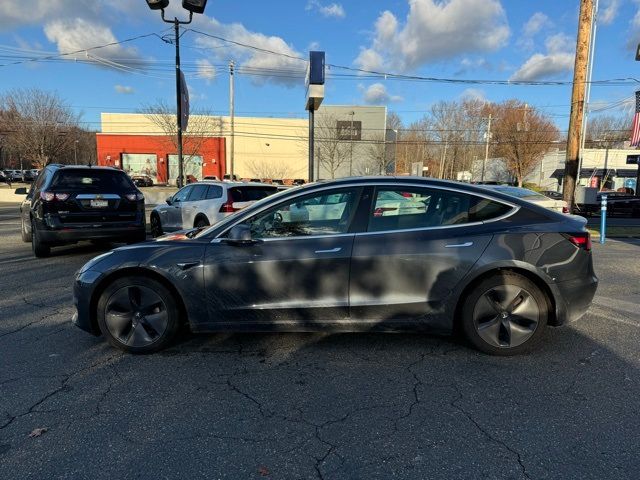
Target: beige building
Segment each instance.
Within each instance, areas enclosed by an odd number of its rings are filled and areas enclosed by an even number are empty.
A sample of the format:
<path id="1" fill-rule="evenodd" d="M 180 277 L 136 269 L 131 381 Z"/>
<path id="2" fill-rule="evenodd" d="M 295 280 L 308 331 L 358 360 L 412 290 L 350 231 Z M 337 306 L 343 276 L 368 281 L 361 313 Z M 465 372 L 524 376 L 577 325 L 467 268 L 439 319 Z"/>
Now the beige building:
<path id="1" fill-rule="evenodd" d="M 234 146 L 232 155 L 231 148 L 231 126 L 229 117 L 204 117 L 193 115 L 190 119 L 186 135 L 208 135 L 225 138 L 226 150 L 226 172 L 230 173 L 233 158 L 233 172 L 241 178 L 306 179 L 308 171 L 308 146 L 309 124 L 307 118 L 235 117 Z M 386 107 L 350 106 L 323 106 L 316 114 L 316 155 L 329 142 L 337 142 L 339 156 L 337 168 L 321 161 L 316 162 L 316 176 L 320 178 L 342 177 L 350 174 L 376 174 L 383 166 L 378 163 L 385 163 L 384 167 L 388 170 L 393 158 L 386 162 L 370 160 L 376 149 L 383 149 L 387 157 L 394 150 L 386 145 Z M 113 113 L 101 113 L 101 134 L 106 135 L 167 135 L 161 125 L 165 122 L 172 126 L 173 118 L 154 120 L 145 114 Z"/>

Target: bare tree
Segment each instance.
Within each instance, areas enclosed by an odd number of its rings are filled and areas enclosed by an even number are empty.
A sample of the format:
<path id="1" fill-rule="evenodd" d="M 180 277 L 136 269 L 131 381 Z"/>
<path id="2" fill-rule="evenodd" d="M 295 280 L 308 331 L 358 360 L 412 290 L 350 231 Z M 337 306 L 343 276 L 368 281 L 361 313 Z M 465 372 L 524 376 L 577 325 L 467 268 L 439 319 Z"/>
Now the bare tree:
<path id="1" fill-rule="evenodd" d="M 320 168 L 327 172 L 329 178 L 334 179 L 342 166 L 349 164 L 349 142 L 339 138 L 338 127 L 338 119 L 333 115 L 324 114 L 316 116 L 315 133 L 315 158 Z"/>
<path id="2" fill-rule="evenodd" d="M 73 157 L 69 158 L 69 153 L 73 151 L 74 140 L 70 134 L 71 131 L 78 128 L 79 116 L 66 105 L 58 95 L 37 89 L 16 89 L 9 92 L 0 99 L 1 108 L 4 112 L 5 119 L 11 119 L 7 124 L 6 146 L 22 159 L 26 160 L 40 169 L 53 162 L 64 163 L 70 163 Z"/>
<path id="3" fill-rule="evenodd" d="M 254 158 L 246 161 L 246 166 L 255 178 L 266 179 L 283 179 L 292 177 L 297 174 L 291 170 L 291 166 L 281 161 L 275 161 L 271 159 L 258 158 Z"/>
<path id="4" fill-rule="evenodd" d="M 384 175 L 388 173 L 394 162 L 394 158 L 387 142 L 383 134 L 373 134 L 366 141 L 366 148 L 365 146 L 366 157 L 364 161 L 355 166 L 357 175 Z"/>
<path id="5" fill-rule="evenodd" d="M 631 136 L 631 123 L 628 117 L 623 115 L 616 116 L 610 115 L 600 115 L 590 118 L 587 127 L 585 142 L 586 148 L 610 148 L 617 145 L 620 145 L 629 140 Z"/>
<path id="6" fill-rule="evenodd" d="M 524 178 L 534 170 L 543 156 L 559 138 L 559 130 L 548 117 L 536 109 L 529 106 L 518 100 L 508 100 L 502 103 L 491 106 L 495 121 L 492 127 L 495 154 L 505 159 L 507 170 L 517 179 L 518 185 L 522 186 Z"/>
<path id="7" fill-rule="evenodd" d="M 190 115 L 187 130 L 183 132 L 183 139 L 182 143 L 184 164 L 187 165 L 192 158 L 199 154 L 204 143 L 209 138 L 222 135 L 222 121 L 220 117 L 216 117 L 206 110 L 194 110 L 194 113 Z M 178 147 L 177 135 L 178 131 L 176 116 L 174 107 L 170 106 L 163 99 L 158 99 L 155 104 L 145 105 L 141 110 L 145 117 L 164 133 L 168 142 L 177 153 Z"/>

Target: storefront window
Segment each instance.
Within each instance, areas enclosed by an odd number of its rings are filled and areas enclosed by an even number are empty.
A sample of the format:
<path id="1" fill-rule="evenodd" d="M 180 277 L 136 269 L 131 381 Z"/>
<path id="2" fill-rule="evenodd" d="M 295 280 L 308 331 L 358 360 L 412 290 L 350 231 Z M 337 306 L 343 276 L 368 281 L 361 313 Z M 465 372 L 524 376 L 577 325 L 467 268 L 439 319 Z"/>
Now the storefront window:
<path id="1" fill-rule="evenodd" d="M 122 169 L 131 176 L 136 175 L 148 175 L 155 181 L 157 181 L 158 174 L 157 169 L 157 156 L 154 154 L 126 154 L 122 154 Z"/>

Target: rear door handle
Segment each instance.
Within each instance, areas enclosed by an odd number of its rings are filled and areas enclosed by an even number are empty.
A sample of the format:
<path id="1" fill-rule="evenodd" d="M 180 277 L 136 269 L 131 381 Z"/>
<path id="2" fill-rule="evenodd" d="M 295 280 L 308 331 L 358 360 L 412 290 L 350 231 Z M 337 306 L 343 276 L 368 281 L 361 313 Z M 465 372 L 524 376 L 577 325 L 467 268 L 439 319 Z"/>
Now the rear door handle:
<path id="1" fill-rule="evenodd" d="M 315 252 L 316 254 L 329 253 L 336 253 L 341 251 L 343 249 L 340 247 L 336 247 L 336 248 L 324 250 L 316 250 Z"/>
<path id="2" fill-rule="evenodd" d="M 445 248 L 460 248 L 469 247 L 473 245 L 473 242 L 464 242 L 466 243 L 456 244 L 449 244 L 445 245 Z"/>

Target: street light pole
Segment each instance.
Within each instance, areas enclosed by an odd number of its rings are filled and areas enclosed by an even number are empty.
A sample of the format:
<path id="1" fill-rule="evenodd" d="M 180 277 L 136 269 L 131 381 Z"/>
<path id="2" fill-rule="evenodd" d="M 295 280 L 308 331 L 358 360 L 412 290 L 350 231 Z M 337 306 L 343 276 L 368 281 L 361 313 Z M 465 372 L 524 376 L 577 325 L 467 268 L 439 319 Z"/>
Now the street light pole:
<path id="1" fill-rule="evenodd" d="M 177 185 L 180 189 L 184 184 L 183 159 L 183 143 L 182 139 L 183 135 L 182 126 L 182 94 L 181 75 L 180 52 L 180 33 L 179 29 L 180 25 L 191 24 L 193 17 L 193 12 L 189 12 L 189 21 L 179 21 L 176 16 L 172 21 L 165 18 L 165 11 L 163 8 L 161 11 L 162 20 L 166 23 L 172 23 L 174 26 L 175 61 L 176 73 L 176 90 L 177 124 L 177 145 L 178 167 L 178 174 Z"/>

